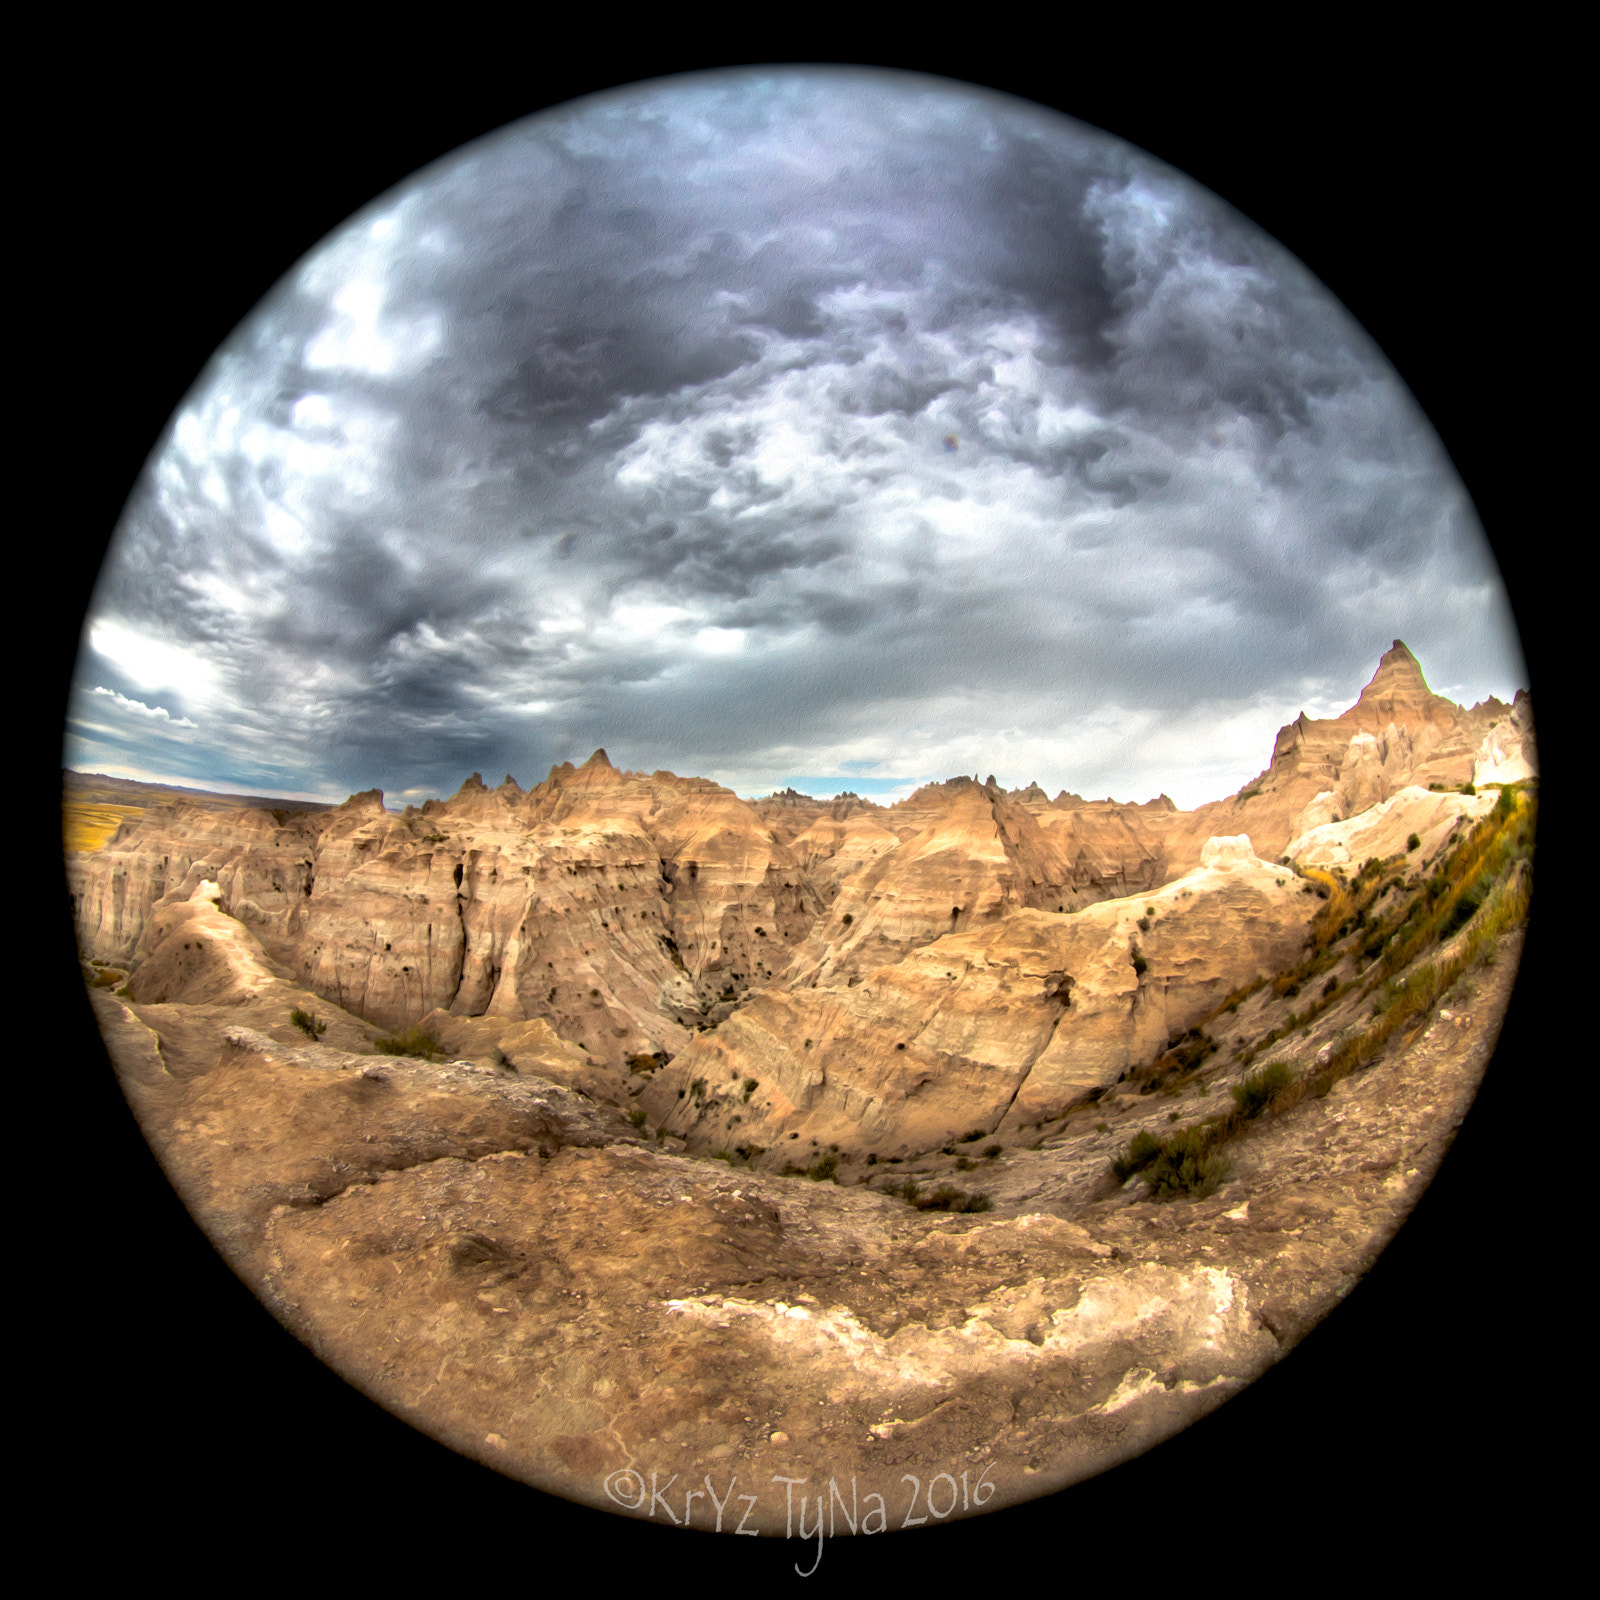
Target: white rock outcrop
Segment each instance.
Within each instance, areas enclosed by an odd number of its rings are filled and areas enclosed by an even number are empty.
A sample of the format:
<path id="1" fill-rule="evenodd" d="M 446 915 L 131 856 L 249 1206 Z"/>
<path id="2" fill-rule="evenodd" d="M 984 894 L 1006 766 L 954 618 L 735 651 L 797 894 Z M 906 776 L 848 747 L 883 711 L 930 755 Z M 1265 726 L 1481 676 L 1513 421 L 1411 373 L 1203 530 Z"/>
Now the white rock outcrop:
<path id="1" fill-rule="evenodd" d="M 1508 716 L 1495 723 L 1486 733 L 1475 760 L 1473 781 L 1475 785 L 1516 783 L 1537 776 L 1537 762 L 1530 701 L 1526 695 L 1519 695 Z"/>
<path id="2" fill-rule="evenodd" d="M 1495 806 L 1498 794 L 1439 793 L 1411 785 L 1356 816 L 1310 828 L 1290 841 L 1285 854 L 1301 866 L 1359 866 L 1370 858 L 1409 855 L 1419 864 L 1433 857 L 1460 821 L 1475 822 Z M 1421 841 L 1415 851 L 1408 851 L 1408 842 L 1413 833 Z"/>

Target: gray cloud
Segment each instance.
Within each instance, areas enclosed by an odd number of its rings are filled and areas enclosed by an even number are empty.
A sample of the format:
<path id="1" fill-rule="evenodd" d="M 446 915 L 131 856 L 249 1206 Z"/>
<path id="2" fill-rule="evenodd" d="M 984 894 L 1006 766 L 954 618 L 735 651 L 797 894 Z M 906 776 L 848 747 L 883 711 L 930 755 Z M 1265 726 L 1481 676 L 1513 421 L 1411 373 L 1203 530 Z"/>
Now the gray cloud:
<path id="1" fill-rule="evenodd" d="M 335 797 L 375 783 L 396 794 L 451 790 L 471 767 L 529 779 L 602 743 L 628 766 L 708 773 L 750 791 L 802 772 L 912 778 L 970 769 L 1087 792 L 1208 799 L 1258 771 L 1275 727 L 1302 708 L 1340 710 L 1400 634 L 1446 693 L 1509 695 L 1523 670 L 1508 607 L 1471 506 L 1425 420 L 1369 339 L 1296 261 L 1209 193 L 1110 138 L 1023 103 L 910 76 L 795 71 L 675 80 L 542 115 L 439 163 L 350 222 L 275 290 L 211 363 L 131 502 L 97 591 L 77 689 L 68 760 Z M 96 685 L 125 705 L 156 693 L 191 734 L 88 717 Z"/>

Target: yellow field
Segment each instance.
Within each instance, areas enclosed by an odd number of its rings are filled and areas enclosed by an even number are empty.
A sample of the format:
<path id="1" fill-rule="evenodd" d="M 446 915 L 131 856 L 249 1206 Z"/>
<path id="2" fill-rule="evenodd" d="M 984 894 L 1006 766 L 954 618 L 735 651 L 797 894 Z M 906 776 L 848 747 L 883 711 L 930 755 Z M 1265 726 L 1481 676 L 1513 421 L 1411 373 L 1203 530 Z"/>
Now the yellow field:
<path id="1" fill-rule="evenodd" d="M 67 801 L 63 806 L 63 828 L 65 849 L 91 852 L 100 850 L 112 836 L 122 821 L 141 816 L 145 807 Z"/>

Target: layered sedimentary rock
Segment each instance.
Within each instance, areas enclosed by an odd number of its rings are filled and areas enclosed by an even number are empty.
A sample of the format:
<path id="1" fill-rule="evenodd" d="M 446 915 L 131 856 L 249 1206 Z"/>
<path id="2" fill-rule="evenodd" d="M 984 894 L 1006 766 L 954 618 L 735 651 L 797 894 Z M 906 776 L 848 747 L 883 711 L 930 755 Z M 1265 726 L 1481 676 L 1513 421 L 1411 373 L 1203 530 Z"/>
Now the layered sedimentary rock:
<path id="1" fill-rule="evenodd" d="M 1357 1282 L 1439 1165 L 1487 1061 L 1518 960 L 1514 930 L 1428 1012 L 1383 1036 L 1374 1003 L 1435 971 L 1447 942 L 1376 990 L 1366 927 L 1335 937 L 1312 984 L 1293 981 L 1318 898 L 1277 856 L 1350 867 L 1373 855 L 1437 858 L 1496 798 L 1430 791 L 1439 751 L 1454 739 L 1499 773 L 1534 760 L 1525 700 L 1486 727 L 1420 699 L 1400 658 L 1367 709 L 1403 723 L 1301 727 L 1252 791 L 1195 814 L 952 779 L 895 806 L 785 794 L 750 804 L 709 781 L 615 770 L 602 752 L 529 790 L 470 779 L 454 797 L 394 816 L 373 791 L 316 816 L 257 809 L 221 820 L 153 809 L 72 868 L 86 953 L 132 968 L 96 974 L 92 1002 L 130 1104 L 182 1198 L 244 1279 L 291 1329 L 367 1393 L 468 1456 L 582 1503 L 702 1528 L 789 1534 L 793 1505 L 830 1487 L 829 1538 L 877 1504 L 863 1532 L 1013 1504 L 1128 1458 L 1238 1392 Z M 1364 1068 L 1236 1131 L 1216 1172 L 1166 1202 L 1111 1163 L 1140 1139 L 1205 1131 L 1218 1109 L 1246 1105 L 1257 1058 L 1303 1074 L 1358 1038 L 1374 1041 Z M 1160 1081 L 1139 1069 L 1256 976 L 1285 976 L 1232 999 L 1219 1049 Z M 375 1031 L 421 1020 L 447 1060 L 374 1055 Z M 1245 812 L 1283 831 L 1246 838 Z M 1413 763 L 1426 782 L 1383 788 Z M 693 1158 L 737 1145 L 733 1165 Z M 1430 897 L 1410 872 L 1400 895 Z"/>
<path id="2" fill-rule="evenodd" d="M 1497 794 L 1467 796 L 1457 792 L 1441 793 L 1410 786 L 1350 819 L 1313 824 L 1288 844 L 1285 853 L 1300 867 L 1359 867 L 1369 859 L 1411 855 L 1419 865 L 1430 860 L 1461 825 L 1476 821 L 1495 808 Z"/>
<path id="3" fill-rule="evenodd" d="M 1503 784 L 1524 781 L 1537 775 L 1538 765 L 1530 698 L 1525 691 L 1518 691 L 1508 714 L 1493 718 L 1484 736 L 1474 763 L 1473 780 L 1475 784 Z"/>
<path id="4" fill-rule="evenodd" d="M 1313 906 L 1292 874 L 1256 859 L 1247 839 L 1211 841 L 1202 867 L 1145 897 L 1100 904 L 1073 915 L 1018 909 L 1003 918 L 938 939 L 859 982 L 765 992 L 712 1033 L 701 1036 L 654 1079 L 641 1100 L 655 1121 L 696 1149 L 743 1143 L 767 1148 L 769 1166 L 794 1159 L 785 1144 L 819 1145 L 900 1157 L 938 1146 L 967 1132 L 1017 1126 L 1056 1114 L 1086 1090 L 1107 1086 L 1223 1000 L 1230 991 L 1285 965 L 1300 947 Z"/>
<path id="5" fill-rule="evenodd" d="M 1278 859 L 1294 837 L 1314 825 L 1355 815 L 1407 786 L 1447 788 L 1473 781 L 1494 731 L 1505 727 L 1502 743 L 1528 752 L 1526 777 L 1534 772 L 1531 708 L 1527 695 L 1519 691 L 1516 710 L 1491 697 L 1469 710 L 1429 690 L 1418 661 L 1402 641 L 1396 640 L 1354 706 L 1337 718 L 1318 720 L 1301 715 L 1278 732 L 1269 766 L 1233 798 L 1176 815 L 1166 837 L 1169 871 L 1182 871 L 1195 862 L 1206 837 L 1247 830 L 1264 858 Z"/>
<path id="6" fill-rule="evenodd" d="M 221 910 L 248 927 L 265 954 L 306 990 L 382 1029 L 400 1029 L 430 1015 L 542 1023 L 595 1060 L 620 1069 L 631 1057 L 674 1055 L 758 994 L 802 996 L 850 987 L 940 941 L 998 926 L 1024 911 L 1063 916 L 1157 889 L 1199 866 L 1207 839 L 1248 834 L 1261 858 L 1278 860 L 1293 839 L 1364 812 L 1404 788 L 1531 771 L 1535 751 L 1528 698 L 1465 710 L 1430 692 L 1414 657 L 1398 640 L 1355 705 L 1339 719 L 1295 721 L 1279 732 L 1268 770 L 1233 798 L 1184 813 L 1163 796 L 1139 806 L 961 777 L 926 786 L 892 807 L 847 794 L 822 802 L 788 791 L 752 803 L 710 780 L 618 770 L 601 750 L 580 766 L 564 763 L 528 792 L 510 779 L 492 789 L 475 773 L 452 798 L 391 814 L 375 789 L 322 811 L 216 809 L 180 799 L 123 824 L 102 851 L 72 853 L 68 868 L 84 955 L 136 969 L 148 957 L 151 917 L 214 880 Z"/>

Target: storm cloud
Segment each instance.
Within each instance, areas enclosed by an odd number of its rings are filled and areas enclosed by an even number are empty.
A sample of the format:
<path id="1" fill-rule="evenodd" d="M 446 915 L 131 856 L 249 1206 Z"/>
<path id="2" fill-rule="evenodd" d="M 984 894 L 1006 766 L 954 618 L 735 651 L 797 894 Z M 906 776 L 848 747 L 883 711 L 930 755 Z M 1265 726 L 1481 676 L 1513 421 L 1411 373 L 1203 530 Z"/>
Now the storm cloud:
<path id="1" fill-rule="evenodd" d="M 280 284 L 219 353 L 178 413 L 124 514 L 90 611 L 69 720 L 68 764 L 84 769 L 335 799 L 376 784 L 395 801 L 451 792 L 471 769 L 530 782 L 603 744 L 619 765 L 711 776 L 750 795 L 781 786 L 894 794 L 959 771 L 1139 800 L 1163 790 L 1188 806 L 1233 790 L 1262 767 L 1281 722 L 1344 709 L 1395 636 L 1406 639 L 1439 691 L 1469 702 L 1525 682 L 1509 605 L 1472 506 L 1435 436 L 1380 351 L 1300 264 L 1211 193 L 1118 141 L 1023 101 L 915 75 L 830 69 L 712 74 L 613 92 L 538 116 L 444 159 L 352 220 Z"/>

